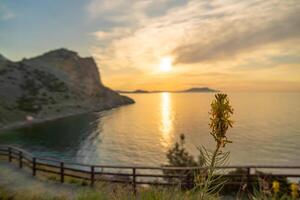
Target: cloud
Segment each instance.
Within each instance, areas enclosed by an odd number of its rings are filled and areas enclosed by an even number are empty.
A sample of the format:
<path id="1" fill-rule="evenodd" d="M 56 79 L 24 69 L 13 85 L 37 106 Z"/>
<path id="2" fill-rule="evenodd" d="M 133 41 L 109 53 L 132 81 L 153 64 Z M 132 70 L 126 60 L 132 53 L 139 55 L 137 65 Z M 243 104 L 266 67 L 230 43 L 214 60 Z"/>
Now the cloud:
<path id="1" fill-rule="evenodd" d="M 169 51 L 164 53 L 174 54 L 177 63 L 195 63 L 217 59 L 231 58 L 245 51 L 248 51 L 267 44 L 294 38 L 299 39 L 300 31 L 300 19 L 299 4 L 295 1 L 260 1 L 256 0 L 249 3 L 237 1 L 227 1 L 227 4 L 222 1 L 205 1 L 201 2 L 197 1 L 191 1 L 186 5 L 179 7 L 169 8 L 168 12 L 163 16 L 138 19 L 140 26 L 132 27 L 134 35 L 129 36 L 120 29 L 116 28 L 112 29 L 108 32 L 99 31 L 93 34 L 99 39 L 118 38 L 117 42 L 132 41 L 129 43 L 138 43 L 142 47 L 151 42 L 152 44 L 148 45 L 148 52 L 154 48 L 158 51 L 164 45 L 170 46 Z M 144 4 L 141 9 L 136 9 L 141 13 L 152 5 L 148 1 L 142 1 Z M 119 3 L 109 7 L 119 8 L 122 4 L 122 1 L 118 1 Z M 115 44 L 116 40 L 111 43 Z"/>
<path id="2" fill-rule="evenodd" d="M 217 72 L 204 72 L 202 73 L 185 73 L 184 76 L 191 77 L 225 77 L 231 74 L 227 73 Z"/>
<path id="3" fill-rule="evenodd" d="M 270 60 L 275 63 L 284 64 L 299 64 L 300 62 L 300 52 L 299 50 L 298 54 L 286 54 L 274 56 L 271 57 Z"/>
<path id="4" fill-rule="evenodd" d="M 113 0 L 115 1 L 107 0 L 92 0 L 87 4 L 86 9 L 91 19 L 103 19 L 108 20 L 112 22 L 122 22 L 127 25 L 130 24 L 139 23 L 145 20 L 149 17 L 154 17 L 159 16 L 165 14 L 168 10 L 178 6 L 186 4 L 187 0 L 138 0 L 140 1 L 132 0 Z"/>
<path id="5" fill-rule="evenodd" d="M 115 1 L 107 0 L 91 0 L 89 4 L 86 6 L 86 10 L 87 10 L 90 18 L 94 20 L 100 19 L 121 24 L 123 23 L 126 25 L 135 21 L 138 19 L 144 18 L 144 10 L 146 6 L 151 2 L 147 0 L 138 1 L 130 0 L 113 0 Z"/>
<path id="6" fill-rule="evenodd" d="M 106 12 L 112 11 L 119 8 L 124 2 L 125 1 L 120 0 L 116 0 L 112 1 L 108 0 L 92 0 L 86 7 L 86 8 L 90 15 L 90 17 L 95 18 L 99 16 L 103 13 L 108 13 Z"/>
<path id="7" fill-rule="evenodd" d="M 93 37 L 94 35 L 98 41 L 110 41 L 112 40 L 121 38 L 133 32 L 132 31 L 130 28 L 120 27 L 116 27 L 118 28 L 114 28 L 108 31 L 97 31 L 92 33 Z"/>
<path id="8" fill-rule="evenodd" d="M 231 25 L 231 30 L 229 30 L 225 27 L 231 24 L 223 24 L 220 29 L 216 31 L 214 37 L 210 36 L 209 42 L 203 41 L 204 38 L 197 40 L 192 43 L 185 44 L 178 47 L 174 50 L 174 54 L 177 54 L 177 63 L 195 63 L 209 60 L 230 58 L 231 59 L 238 54 L 251 50 L 270 43 L 279 42 L 290 39 L 300 39 L 300 12 L 294 12 L 281 19 L 272 20 L 265 22 L 243 25 L 245 20 L 238 21 Z"/>
<path id="9" fill-rule="evenodd" d="M 15 17 L 15 15 L 12 11 L 8 9 L 8 7 L 1 3 L 0 4 L 0 20 L 4 21 L 7 20 L 11 19 Z"/>
<path id="10" fill-rule="evenodd" d="M 247 76 L 245 70 L 252 71 L 254 79 L 262 76 L 253 70 L 261 69 L 274 70 L 271 68 L 295 65 L 299 65 L 299 49 L 296 44 L 300 42 L 300 5 L 297 0 L 271 0 L 267 1 L 259 0 L 244 1 L 236 0 L 202 0 L 179 1 L 171 0 L 155 0 L 131 1 L 119 0 L 111 4 L 104 0 L 92 0 L 87 7 L 91 18 L 96 19 L 104 19 L 111 22 L 111 27 L 100 27 L 92 34 L 97 41 L 91 48 L 91 52 L 96 58 L 98 63 L 111 71 L 123 73 L 127 69 L 135 69 L 152 77 L 157 76 L 156 71 L 160 61 L 165 55 L 174 58 L 174 70 L 184 83 L 185 78 L 192 78 L 184 74 L 202 74 L 202 76 L 195 76 L 193 82 L 198 83 L 197 78 L 204 78 L 207 83 L 213 79 L 219 84 L 223 84 L 221 80 L 236 83 L 242 77 Z M 294 69 L 289 69 L 287 77 L 292 76 Z M 101 7 L 102 2 L 106 2 L 105 6 Z M 238 70 L 238 74 L 233 73 Z"/>

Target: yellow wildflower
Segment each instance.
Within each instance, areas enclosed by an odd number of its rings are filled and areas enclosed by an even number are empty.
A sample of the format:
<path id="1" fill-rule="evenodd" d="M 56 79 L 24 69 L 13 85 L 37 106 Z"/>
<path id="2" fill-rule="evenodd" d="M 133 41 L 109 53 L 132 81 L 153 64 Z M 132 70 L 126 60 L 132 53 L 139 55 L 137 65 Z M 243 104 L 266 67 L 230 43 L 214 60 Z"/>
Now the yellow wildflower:
<path id="1" fill-rule="evenodd" d="M 280 183 L 279 182 L 275 180 L 274 182 L 273 180 L 272 186 L 274 193 L 278 193 L 280 189 Z"/>
<path id="2" fill-rule="evenodd" d="M 297 199 L 295 198 L 299 197 L 298 188 L 298 184 L 294 183 L 293 182 L 290 186 L 291 191 L 291 195 L 293 199 Z"/>

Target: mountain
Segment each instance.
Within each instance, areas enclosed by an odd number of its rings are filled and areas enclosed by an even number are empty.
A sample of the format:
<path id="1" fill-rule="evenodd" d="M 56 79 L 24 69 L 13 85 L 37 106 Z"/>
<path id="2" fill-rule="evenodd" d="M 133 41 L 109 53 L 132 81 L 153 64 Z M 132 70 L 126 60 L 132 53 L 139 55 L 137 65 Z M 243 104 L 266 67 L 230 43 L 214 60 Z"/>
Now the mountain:
<path id="1" fill-rule="evenodd" d="M 206 87 L 202 87 L 198 88 L 191 88 L 186 90 L 178 91 L 179 92 L 185 92 L 196 93 L 211 92 L 218 92 L 220 91 L 216 90 Z"/>
<path id="2" fill-rule="evenodd" d="M 219 92 L 219 90 L 215 90 L 207 87 L 203 87 L 199 88 L 192 88 L 184 90 L 174 91 L 150 91 L 138 89 L 139 90 L 130 91 L 126 91 L 118 90 L 119 93 L 158 93 L 162 92 L 179 93 L 198 93 L 215 92 Z"/>
<path id="3" fill-rule="evenodd" d="M 103 85 L 96 63 L 92 57 L 80 57 L 76 52 L 65 49 L 58 49 L 33 58 L 27 59 L 17 62 L 13 62 L 0 55 L 0 127 L 14 123 L 23 123 L 26 116 L 30 116 L 37 120 L 42 121 L 51 118 L 61 117 L 67 115 L 93 111 L 99 111 L 112 108 L 123 105 L 134 103 L 133 99 L 120 95 L 116 92 Z"/>
<path id="4" fill-rule="evenodd" d="M 0 63 L 8 62 L 9 60 L 0 54 Z"/>
<path id="5" fill-rule="evenodd" d="M 118 93 L 152 93 L 152 91 L 140 90 L 139 88 L 138 90 L 130 91 L 117 90 Z"/>

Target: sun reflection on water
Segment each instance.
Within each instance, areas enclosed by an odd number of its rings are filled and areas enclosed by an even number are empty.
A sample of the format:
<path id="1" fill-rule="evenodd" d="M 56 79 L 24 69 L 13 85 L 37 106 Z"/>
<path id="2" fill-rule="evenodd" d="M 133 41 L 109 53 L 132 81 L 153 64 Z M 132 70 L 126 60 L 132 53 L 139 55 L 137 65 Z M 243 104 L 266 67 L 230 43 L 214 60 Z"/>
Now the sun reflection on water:
<path id="1" fill-rule="evenodd" d="M 161 125 L 160 129 L 162 134 L 162 137 L 161 142 L 163 146 L 168 147 L 170 146 L 171 140 L 171 134 L 173 127 L 173 117 L 171 100 L 170 93 L 164 92 L 162 93 L 161 94 Z"/>

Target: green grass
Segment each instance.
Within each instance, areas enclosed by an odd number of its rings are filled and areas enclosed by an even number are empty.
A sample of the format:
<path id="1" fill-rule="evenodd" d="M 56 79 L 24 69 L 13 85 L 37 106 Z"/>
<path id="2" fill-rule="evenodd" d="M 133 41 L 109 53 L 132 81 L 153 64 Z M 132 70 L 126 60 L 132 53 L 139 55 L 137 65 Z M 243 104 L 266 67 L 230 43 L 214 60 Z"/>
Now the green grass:
<path id="1" fill-rule="evenodd" d="M 69 198 L 65 196 L 61 195 L 56 195 L 45 193 L 41 193 L 34 191 L 24 191 L 12 192 L 2 187 L 0 187 L 0 200 L 68 200 Z"/>
<path id="2" fill-rule="evenodd" d="M 198 199 L 197 193 L 193 193 L 185 192 L 175 188 L 161 188 L 157 187 L 141 188 L 135 196 L 128 187 L 118 185 L 104 184 L 99 188 L 98 184 L 98 187 L 93 189 L 89 188 L 83 189 L 76 192 L 75 196 L 75 200 L 190 200 L 188 199 L 194 200 Z M 74 198 L 67 196 L 59 194 L 40 193 L 39 191 L 26 191 L 10 192 L 4 188 L 0 186 L 0 200 L 65 200 L 74 199 Z M 207 200 L 211 200 L 218 199 L 212 197 L 207 197 Z"/>
<path id="3" fill-rule="evenodd" d="M 93 188 L 87 187 L 78 188 L 72 196 L 68 196 L 64 194 L 57 194 L 43 193 L 33 189 L 29 191 L 24 191 L 10 192 L 9 188 L 0 187 L 0 200 L 73 200 L 71 199 L 80 200 L 196 200 L 200 199 L 201 192 L 197 191 L 191 191 L 181 190 L 180 188 L 172 187 L 139 187 L 136 195 L 134 195 L 130 186 L 126 185 L 107 183 L 97 182 Z M 245 194 L 243 199 L 258 200 L 273 200 L 275 195 L 264 195 L 262 191 L 257 191 L 252 194 Z M 204 200 L 216 200 L 221 199 L 223 197 L 204 194 Z M 291 195 L 285 194 L 276 199 L 281 200 L 292 200 Z M 83 183 L 75 179 L 70 179 L 66 182 L 81 185 Z"/>

